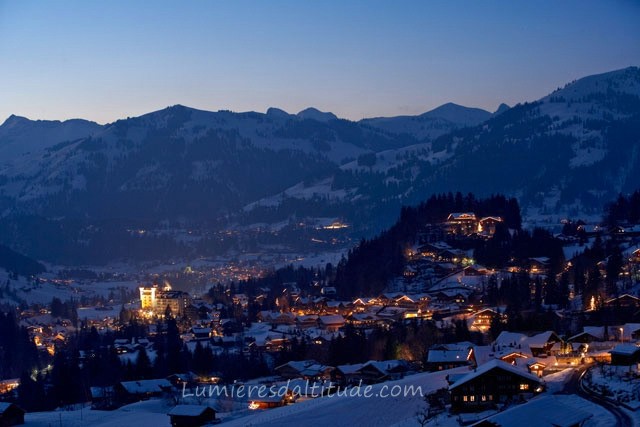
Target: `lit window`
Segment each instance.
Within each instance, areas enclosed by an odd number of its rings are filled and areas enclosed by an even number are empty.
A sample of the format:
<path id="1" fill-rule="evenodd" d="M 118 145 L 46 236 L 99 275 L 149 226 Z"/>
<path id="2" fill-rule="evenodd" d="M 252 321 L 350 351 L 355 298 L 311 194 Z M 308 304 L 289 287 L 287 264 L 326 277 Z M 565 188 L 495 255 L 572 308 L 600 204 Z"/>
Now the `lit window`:
<path id="1" fill-rule="evenodd" d="M 521 383 L 520 386 L 520 390 L 528 390 L 529 388 L 529 384 L 523 383 Z"/>
<path id="2" fill-rule="evenodd" d="M 487 400 L 486 397 L 486 395 L 482 395 L 481 399 L 483 402 Z"/>
<path id="3" fill-rule="evenodd" d="M 463 396 L 463 401 L 466 402 L 468 401 L 468 396 L 464 395 L 466 396 Z"/>
<path id="4" fill-rule="evenodd" d="M 473 395 L 470 396 L 470 401 L 473 402 L 475 401 L 475 396 Z"/>

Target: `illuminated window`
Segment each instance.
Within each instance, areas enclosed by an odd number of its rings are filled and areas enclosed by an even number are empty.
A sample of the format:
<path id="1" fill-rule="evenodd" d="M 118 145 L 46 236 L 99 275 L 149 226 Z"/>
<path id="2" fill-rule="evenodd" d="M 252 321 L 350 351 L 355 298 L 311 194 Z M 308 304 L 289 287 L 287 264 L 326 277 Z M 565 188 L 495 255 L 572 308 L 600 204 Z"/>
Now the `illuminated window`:
<path id="1" fill-rule="evenodd" d="M 481 399 L 483 402 L 487 400 L 486 397 L 486 395 L 482 395 L 481 398 Z"/>
<path id="2" fill-rule="evenodd" d="M 470 396 L 470 401 L 473 402 L 475 401 L 475 396 L 473 395 Z"/>
<path id="3" fill-rule="evenodd" d="M 519 388 L 521 389 L 519 390 L 528 390 L 529 388 L 529 384 L 523 383 L 521 383 Z"/>
<path id="4" fill-rule="evenodd" d="M 468 396 L 464 395 L 466 396 L 463 396 L 463 401 L 466 402 L 468 401 Z"/>
<path id="5" fill-rule="evenodd" d="M 493 396 L 491 395 L 488 396 L 488 397 L 490 401 L 493 400 Z"/>

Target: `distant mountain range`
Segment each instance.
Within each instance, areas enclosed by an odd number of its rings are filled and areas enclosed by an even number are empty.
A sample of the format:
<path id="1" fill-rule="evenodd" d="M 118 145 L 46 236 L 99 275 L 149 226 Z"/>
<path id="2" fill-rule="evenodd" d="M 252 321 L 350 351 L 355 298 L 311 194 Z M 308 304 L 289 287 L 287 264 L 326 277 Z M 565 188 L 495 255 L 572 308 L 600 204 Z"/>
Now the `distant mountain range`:
<path id="1" fill-rule="evenodd" d="M 285 221 L 294 217 L 341 217 L 355 224 L 363 235 L 389 225 L 402 204 L 414 204 L 440 191 L 472 191 L 482 196 L 498 192 L 519 197 L 522 204 L 549 210 L 570 208 L 578 212 L 599 209 L 620 192 L 629 192 L 640 186 L 640 69 L 632 67 L 578 80 L 536 101 L 510 107 L 503 105 L 494 113 L 449 103 L 421 115 L 366 119 L 356 122 L 336 118 L 334 114 L 309 108 L 294 115 L 274 107 L 263 113 L 206 112 L 179 105 L 102 126 L 85 120 L 33 121 L 12 115 L 0 127 L 0 214 L 8 226 L 0 241 L 29 254 L 37 252 L 20 238 L 21 228 L 16 225 L 26 217 L 52 221 L 81 221 L 84 228 L 94 221 L 120 221 L 126 228 L 134 221 L 227 225 Z"/>

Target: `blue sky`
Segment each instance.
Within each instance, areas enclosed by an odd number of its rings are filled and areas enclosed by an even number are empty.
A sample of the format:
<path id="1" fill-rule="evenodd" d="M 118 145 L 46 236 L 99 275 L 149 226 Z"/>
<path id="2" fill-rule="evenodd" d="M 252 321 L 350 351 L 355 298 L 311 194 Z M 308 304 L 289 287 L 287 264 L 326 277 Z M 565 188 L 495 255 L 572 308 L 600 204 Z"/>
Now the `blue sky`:
<path id="1" fill-rule="evenodd" d="M 264 111 L 272 105 L 294 113 L 310 105 L 348 119 L 422 113 L 448 101 L 494 111 L 500 102 L 513 103 L 534 100 L 574 79 L 640 63 L 640 2 L 634 0 L 570 1 L 332 1 L 275 0 L 269 1 L 60 1 L 0 0 L 0 122 L 13 113 L 35 119 L 87 118 L 103 123 L 179 104 L 209 110 Z"/>

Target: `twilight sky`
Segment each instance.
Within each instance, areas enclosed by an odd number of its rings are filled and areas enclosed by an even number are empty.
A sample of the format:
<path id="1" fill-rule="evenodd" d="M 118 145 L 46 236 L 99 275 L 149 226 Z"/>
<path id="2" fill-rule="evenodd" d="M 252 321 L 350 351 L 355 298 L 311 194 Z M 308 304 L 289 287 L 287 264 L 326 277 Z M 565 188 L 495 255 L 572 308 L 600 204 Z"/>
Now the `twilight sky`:
<path id="1" fill-rule="evenodd" d="M 242 1 L 120 1 L 76 0 L 58 1 L 0 0 L 0 123 L 12 113 L 36 119 L 84 118 L 104 123 L 178 104 L 209 110 L 262 111 L 273 105 L 294 113 L 310 105 L 352 120 L 367 117 L 422 113 L 448 101 L 494 111 L 501 102 L 511 104 L 534 100 L 574 79 L 640 63 L 640 2 L 636 0 L 450 1 L 302 0 Z"/>

